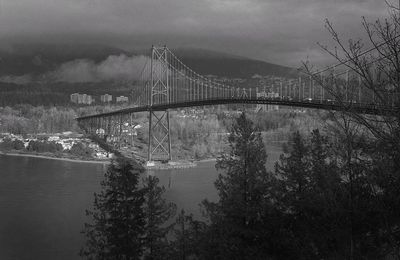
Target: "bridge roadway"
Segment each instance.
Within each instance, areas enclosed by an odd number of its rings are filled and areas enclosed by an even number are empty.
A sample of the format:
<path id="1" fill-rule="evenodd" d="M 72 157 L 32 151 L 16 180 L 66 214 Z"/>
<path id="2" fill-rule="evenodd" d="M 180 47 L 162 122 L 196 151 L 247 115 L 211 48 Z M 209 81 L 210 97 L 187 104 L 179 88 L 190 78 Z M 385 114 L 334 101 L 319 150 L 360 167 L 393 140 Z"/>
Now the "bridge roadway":
<path id="1" fill-rule="evenodd" d="M 378 106 L 370 104 L 328 101 L 324 100 L 323 101 L 317 100 L 308 101 L 292 100 L 283 98 L 268 98 L 262 99 L 258 98 L 218 98 L 216 99 L 211 99 L 195 101 L 188 101 L 172 103 L 150 105 L 123 109 L 110 112 L 78 117 L 77 120 L 80 121 L 88 119 L 98 118 L 143 112 L 150 111 L 163 111 L 171 109 L 191 107 L 216 105 L 237 104 L 255 104 L 278 105 L 291 107 L 295 107 L 339 111 L 349 111 L 362 114 L 379 115 L 385 115 L 394 116 L 399 114 L 400 110 L 391 106 Z"/>

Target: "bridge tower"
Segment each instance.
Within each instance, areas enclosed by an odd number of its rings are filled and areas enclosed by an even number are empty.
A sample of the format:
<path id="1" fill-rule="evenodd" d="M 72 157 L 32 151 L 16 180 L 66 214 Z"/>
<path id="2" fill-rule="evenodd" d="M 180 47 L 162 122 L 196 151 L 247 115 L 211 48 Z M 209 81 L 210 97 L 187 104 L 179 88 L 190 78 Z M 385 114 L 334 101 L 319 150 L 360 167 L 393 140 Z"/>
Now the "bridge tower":
<path id="1" fill-rule="evenodd" d="M 152 46 L 151 55 L 151 77 L 149 86 L 150 90 L 149 101 L 150 108 L 149 115 L 149 130 L 148 153 L 148 165 L 152 165 L 154 160 L 172 160 L 171 151 L 171 147 L 169 113 L 168 109 L 157 110 L 153 109 L 153 105 L 168 104 L 170 101 L 169 71 L 168 54 L 169 52 L 166 46 L 162 47 L 158 47 Z"/>

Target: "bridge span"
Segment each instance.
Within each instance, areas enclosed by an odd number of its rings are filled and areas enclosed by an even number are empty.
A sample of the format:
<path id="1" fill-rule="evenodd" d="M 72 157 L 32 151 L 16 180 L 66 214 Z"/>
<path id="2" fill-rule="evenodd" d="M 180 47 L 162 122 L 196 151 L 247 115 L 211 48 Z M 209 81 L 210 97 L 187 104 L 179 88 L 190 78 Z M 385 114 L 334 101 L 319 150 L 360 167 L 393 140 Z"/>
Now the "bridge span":
<path id="1" fill-rule="evenodd" d="M 166 47 L 156 47 L 152 46 L 151 54 L 143 68 L 140 78 L 133 88 L 131 93 L 135 98 L 131 107 L 110 112 L 84 116 L 77 118 L 80 127 L 91 135 L 97 135 L 104 139 L 116 139 L 118 144 L 126 127 L 133 131 L 133 114 L 141 112 L 149 112 L 149 133 L 147 161 L 172 159 L 169 117 L 169 110 L 189 107 L 234 104 L 263 104 L 351 112 L 387 116 L 397 115 L 399 111 L 399 95 L 388 90 L 377 93 L 366 90 L 358 76 L 354 77 L 347 71 L 345 78 L 320 75 L 299 76 L 298 78 L 274 83 L 270 86 L 268 93 L 260 92 L 258 88 L 249 87 L 243 88 L 233 87 L 198 74 L 184 64 Z"/>

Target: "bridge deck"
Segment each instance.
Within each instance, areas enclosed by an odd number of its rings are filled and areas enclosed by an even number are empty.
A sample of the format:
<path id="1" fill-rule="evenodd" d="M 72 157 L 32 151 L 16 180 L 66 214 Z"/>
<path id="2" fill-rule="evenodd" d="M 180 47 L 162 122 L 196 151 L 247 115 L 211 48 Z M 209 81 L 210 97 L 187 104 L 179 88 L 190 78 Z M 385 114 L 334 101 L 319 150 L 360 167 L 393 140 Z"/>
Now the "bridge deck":
<path id="1" fill-rule="evenodd" d="M 275 98 L 271 99 L 239 98 L 232 98 L 228 99 L 222 98 L 213 99 L 194 101 L 189 101 L 164 104 L 158 104 L 151 106 L 144 106 L 122 109 L 110 112 L 78 117 L 77 121 L 88 119 L 105 117 L 149 111 L 163 111 L 168 109 L 215 105 L 234 104 L 255 104 L 278 105 L 292 107 L 310 108 L 317 109 L 340 111 L 349 111 L 366 114 L 385 115 L 395 115 L 399 113 L 399 110 L 389 106 L 377 106 L 372 104 L 356 103 L 325 101 L 304 101 Z"/>

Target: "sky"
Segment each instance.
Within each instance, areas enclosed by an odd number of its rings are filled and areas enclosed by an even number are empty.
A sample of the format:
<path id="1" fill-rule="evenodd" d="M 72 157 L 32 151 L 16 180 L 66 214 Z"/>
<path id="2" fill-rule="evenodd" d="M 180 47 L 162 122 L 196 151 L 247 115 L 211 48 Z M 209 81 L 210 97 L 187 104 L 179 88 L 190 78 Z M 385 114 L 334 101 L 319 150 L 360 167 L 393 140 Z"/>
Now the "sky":
<path id="1" fill-rule="evenodd" d="M 320 42 L 328 45 L 332 42 L 324 26 L 324 20 L 329 19 L 343 38 L 363 38 L 361 20 L 364 15 L 370 21 L 388 16 L 388 9 L 384 0 L 0 0 L 0 43 L 3 48 L 8 48 L 16 43 L 62 43 L 103 44 L 123 48 L 128 50 L 148 48 L 152 45 L 165 44 L 171 48 L 190 47 L 214 50 L 257 59 L 288 66 L 298 67 L 302 60 L 308 59 L 317 64 L 330 61 L 316 43 Z"/>

